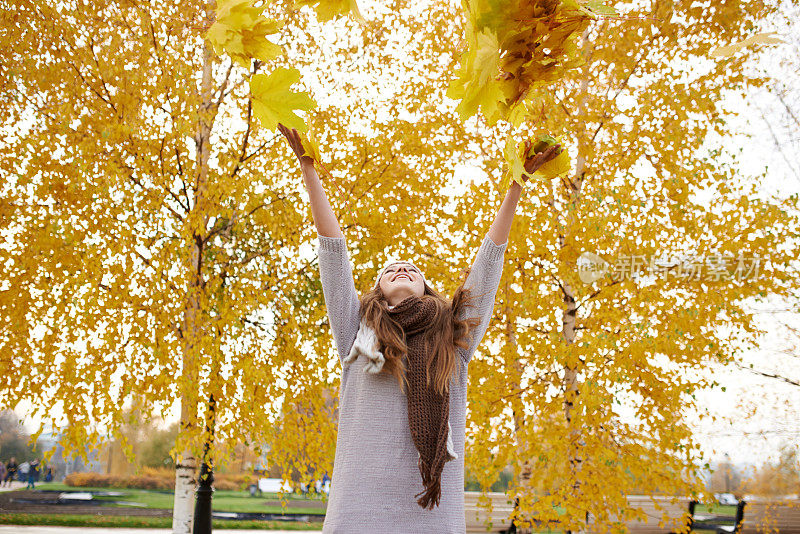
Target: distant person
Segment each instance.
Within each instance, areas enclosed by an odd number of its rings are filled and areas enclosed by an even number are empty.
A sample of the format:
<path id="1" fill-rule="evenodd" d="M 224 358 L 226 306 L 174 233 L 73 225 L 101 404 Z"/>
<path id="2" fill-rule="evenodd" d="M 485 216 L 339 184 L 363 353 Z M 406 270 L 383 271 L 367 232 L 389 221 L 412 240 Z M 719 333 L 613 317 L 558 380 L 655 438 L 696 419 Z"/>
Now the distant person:
<path id="1" fill-rule="evenodd" d="M 27 476 L 27 482 L 26 489 L 35 489 L 35 482 L 37 481 L 39 472 L 38 470 L 39 466 L 39 460 L 35 460 L 30 463 Z"/>
<path id="2" fill-rule="evenodd" d="M 19 469 L 19 466 L 16 461 L 16 457 L 11 457 L 9 461 L 5 466 L 6 471 L 2 481 L 2 486 L 10 486 Z"/>
<path id="3" fill-rule="evenodd" d="M 47 467 L 47 468 L 44 480 L 46 482 L 52 482 L 54 477 L 53 476 L 52 469 L 51 467 Z"/>
<path id="4" fill-rule="evenodd" d="M 19 468 L 17 478 L 20 481 L 26 481 L 28 473 L 30 466 L 30 464 L 27 460 L 19 465 Z"/>

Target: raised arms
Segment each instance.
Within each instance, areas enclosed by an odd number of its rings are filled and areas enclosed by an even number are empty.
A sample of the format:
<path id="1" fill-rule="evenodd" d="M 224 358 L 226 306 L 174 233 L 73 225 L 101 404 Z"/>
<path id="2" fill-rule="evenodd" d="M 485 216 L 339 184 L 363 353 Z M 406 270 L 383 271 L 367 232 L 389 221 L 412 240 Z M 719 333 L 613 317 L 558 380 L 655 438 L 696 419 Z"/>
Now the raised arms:
<path id="1" fill-rule="evenodd" d="M 507 242 L 516 208 L 521 194 L 522 188 L 516 181 L 512 181 L 508 191 L 488 232 L 488 235 L 495 244 L 501 244 Z M 527 159 L 524 166 L 527 172 L 532 173 L 543 164 L 553 159 L 560 151 L 560 145 L 556 144 L 530 158 Z M 523 180 L 527 181 L 527 176 L 523 175 Z"/>
<path id="2" fill-rule="evenodd" d="M 309 194 L 314 222 L 317 229 L 319 244 L 318 250 L 320 278 L 330 326 L 340 361 L 348 354 L 356 336 L 360 322 L 359 315 L 360 304 L 354 284 L 351 264 L 348 257 L 345 240 L 313 164 L 313 160 L 305 154 L 298 132 L 294 129 L 290 130 L 283 125 L 279 125 L 280 132 L 285 136 L 300 162 L 305 185 Z"/>
<path id="3" fill-rule="evenodd" d="M 310 198 L 313 219 L 319 236 L 343 238 L 344 236 L 339 226 L 338 221 L 331 207 L 314 166 L 313 159 L 305 154 L 299 134 L 296 129 L 289 129 L 280 123 L 278 128 L 287 139 L 290 146 L 297 156 L 300 163 L 303 179 Z"/>

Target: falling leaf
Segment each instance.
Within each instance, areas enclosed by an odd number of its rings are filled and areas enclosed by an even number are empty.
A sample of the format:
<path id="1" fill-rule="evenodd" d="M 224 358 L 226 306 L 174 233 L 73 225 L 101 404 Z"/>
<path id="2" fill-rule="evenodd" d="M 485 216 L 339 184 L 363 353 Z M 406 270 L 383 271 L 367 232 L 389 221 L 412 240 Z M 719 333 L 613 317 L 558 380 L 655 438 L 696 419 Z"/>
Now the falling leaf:
<path id="1" fill-rule="evenodd" d="M 710 53 L 710 57 L 729 57 L 745 47 L 752 44 L 767 44 L 784 43 L 784 41 L 778 38 L 773 36 L 778 34 L 775 32 L 765 32 L 756 34 L 742 41 L 729 45 L 720 46 Z"/>
<path id="2" fill-rule="evenodd" d="M 294 128 L 300 131 L 305 131 L 309 128 L 302 119 L 293 112 L 293 110 L 308 110 L 316 107 L 316 103 L 306 92 L 292 92 L 289 88 L 300 80 L 300 74 L 297 69 L 277 68 L 270 74 L 257 74 L 250 79 L 250 87 L 253 100 L 253 107 L 254 113 L 268 130 L 275 130 L 279 122 L 290 128 Z"/>

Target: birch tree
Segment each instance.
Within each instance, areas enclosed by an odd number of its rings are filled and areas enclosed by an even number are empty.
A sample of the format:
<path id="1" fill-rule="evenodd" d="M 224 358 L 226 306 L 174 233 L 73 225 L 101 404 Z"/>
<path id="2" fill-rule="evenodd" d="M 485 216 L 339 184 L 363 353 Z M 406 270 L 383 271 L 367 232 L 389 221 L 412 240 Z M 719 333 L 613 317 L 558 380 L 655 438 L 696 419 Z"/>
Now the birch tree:
<path id="1" fill-rule="evenodd" d="M 760 50 L 751 46 L 724 60 L 709 57 L 717 47 L 743 41 L 776 6 L 762 2 L 700 5 L 689 2 L 637 2 L 614 17 L 601 18 L 585 27 L 572 50 L 581 57 L 560 78 L 528 94 L 525 113 L 516 126 L 500 123 L 486 133 L 480 165 L 500 192 L 512 177 L 504 169 L 506 138 L 531 139 L 544 132 L 560 136 L 573 164 L 565 173 L 530 179 L 507 249 L 507 262 L 484 352 L 472 362 L 467 461 L 485 475 L 484 488 L 506 464 L 515 464 L 516 480 L 510 496 L 520 502 L 516 514 L 529 529 L 532 520 L 569 531 L 583 529 L 588 513 L 601 528 L 613 529 L 613 520 L 634 516 L 624 497 L 632 491 L 701 496 L 699 445 L 682 414 L 700 409 L 693 397 L 698 388 L 721 386 L 700 373 L 709 362 L 733 363 L 739 348 L 759 335 L 746 302 L 772 295 L 787 296 L 798 290 L 791 243 L 797 231 L 797 198 L 759 198 L 759 177 L 742 176 L 725 147 L 706 144 L 709 133 L 726 133 L 726 119 L 735 113 L 718 105 L 725 93 L 765 83 L 764 77 L 745 75 L 741 65 Z M 464 228 L 468 236 L 476 235 L 500 198 L 475 185 L 458 209 L 462 218 L 485 206 Z M 509 80 L 501 61 L 487 79 Z M 492 127 L 480 115 L 475 127 Z M 490 44 L 476 53 L 490 58 Z M 737 334 L 731 338 L 721 333 L 730 327 Z M 592 264 L 599 272 L 580 272 Z"/>
<path id="2" fill-rule="evenodd" d="M 36 416 L 66 429 L 62 445 L 82 453 L 84 444 L 96 447 L 106 430 L 119 436 L 125 403 L 133 396 L 142 399 L 145 413 L 180 406 L 181 429 L 174 450 L 177 459 L 173 531 L 191 532 L 197 456 L 210 438 L 204 434 L 205 399 L 213 397 L 224 407 L 215 423 L 215 436 L 224 440 L 268 432 L 281 358 L 299 358 L 300 351 L 277 353 L 286 315 L 291 316 L 297 282 L 310 266 L 295 254 L 308 232 L 298 190 L 285 175 L 285 154 L 275 151 L 275 135 L 260 129 L 247 81 L 263 63 L 216 55 L 204 34 L 214 21 L 215 3 L 203 1 L 146 5 L 122 1 L 45 4 L 20 0 L 3 12 L 3 66 L 2 97 L 6 110 L 1 151 L 3 224 L 2 334 L 3 375 L 17 378 L 0 389 L 3 404 L 32 403 Z M 307 96 L 273 105 L 272 116 L 280 119 L 310 101 Z M 272 89 L 290 95 L 289 85 Z"/>
<path id="3" fill-rule="evenodd" d="M 357 36 L 353 20 L 326 20 L 330 12 L 273 4 L 266 14 L 287 24 L 273 39 L 287 52 L 267 64 L 239 65 L 239 58 L 216 48 L 203 36 L 212 25 L 213 4 L 201 2 L 148 6 L 119 2 L 48 6 L 22 0 L 2 14 L 6 40 L 1 97 L 8 107 L 0 156 L 3 224 L 0 353 L 5 355 L 0 403 L 31 402 L 37 416 L 65 429 L 62 445 L 79 452 L 84 444 L 97 446 L 106 430 L 119 436 L 126 404 L 135 396 L 146 413 L 180 407 L 181 429 L 173 451 L 177 459 L 173 531 L 190 532 L 196 461 L 210 437 L 203 434 L 206 399 L 215 398 L 214 442 L 208 454 L 216 464 L 226 461 L 222 443 L 271 444 L 270 463 L 307 474 L 309 465 L 331 471 L 335 426 L 321 393 L 339 384 L 314 256 L 306 253 L 317 242 L 301 181 L 283 144 L 257 119 L 249 82 L 260 72 L 301 67 L 304 81 L 328 98 L 306 118 L 323 153 L 330 195 L 349 235 L 359 288 L 370 282 L 388 254 L 400 250 L 426 258 L 432 275 L 455 287 L 463 262 L 441 254 L 447 239 L 428 232 L 440 223 L 445 201 L 439 192 L 452 177 L 454 153 L 467 151 L 476 138 L 437 107 L 443 88 L 427 81 L 448 65 L 421 61 L 438 48 L 437 40 L 419 41 L 414 37 L 426 28 L 428 14 L 396 1 L 392 12 L 369 21 Z M 453 7 L 437 6 L 432 37 L 454 43 Z M 387 46 L 397 38 L 410 47 L 416 62 L 398 70 L 396 50 Z M 284 406 L 308 406 L 302 417 L 272 428 Z M 322 48 L 326 24 L 350 25 Z M 329 81 L 332 69 L 363 73 L 360 86 L 352 76 Z M 307 445 L 304 435 L 314 439 L 301 459 L 286 452 Z M 383 84 L 388 92 L 374 99 L 373 84 Z"/>

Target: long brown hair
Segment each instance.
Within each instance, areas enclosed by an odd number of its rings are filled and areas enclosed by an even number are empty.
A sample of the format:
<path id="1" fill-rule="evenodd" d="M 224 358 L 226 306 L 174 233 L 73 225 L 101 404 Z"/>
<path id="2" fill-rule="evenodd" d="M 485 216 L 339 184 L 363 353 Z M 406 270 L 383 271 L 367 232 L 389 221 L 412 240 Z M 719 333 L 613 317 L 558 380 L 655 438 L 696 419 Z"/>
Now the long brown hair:
<path id="1" fill-rule="evenodd" d="M 436 311 L 429 327 L 424 332 L 426 353 L 434 355 L 428 359 L 426 370 L 426 383 L 430 386 L 432 377 L 435 390 L 442 395 L 448 392 L 451 374 L 458 371 L 456 348 L 469 348 L 472 332 L 480 323 L 480 319 L 476 317 L 459 318 L 462 311 L 466 306 L 471 306 L 475 297 L 464 285 L 470 269 L 463 274 L 464 279 L 454 293 L 452 300 L 448 300 L 424 282 L 424 292 L 420 299 L 432 299 L 436 304 Z M 404 333 L 401 326 L 388 314 L 388 302 L 379 285 L 360 298 L 360 315 L 373 328 L 380 343 L 380 349 L 385 359 L 381 372 L 386 372 L 396 377 L 402 391 L 405 392 L 407 384 L 404 359 L 407 349 Z"/>

